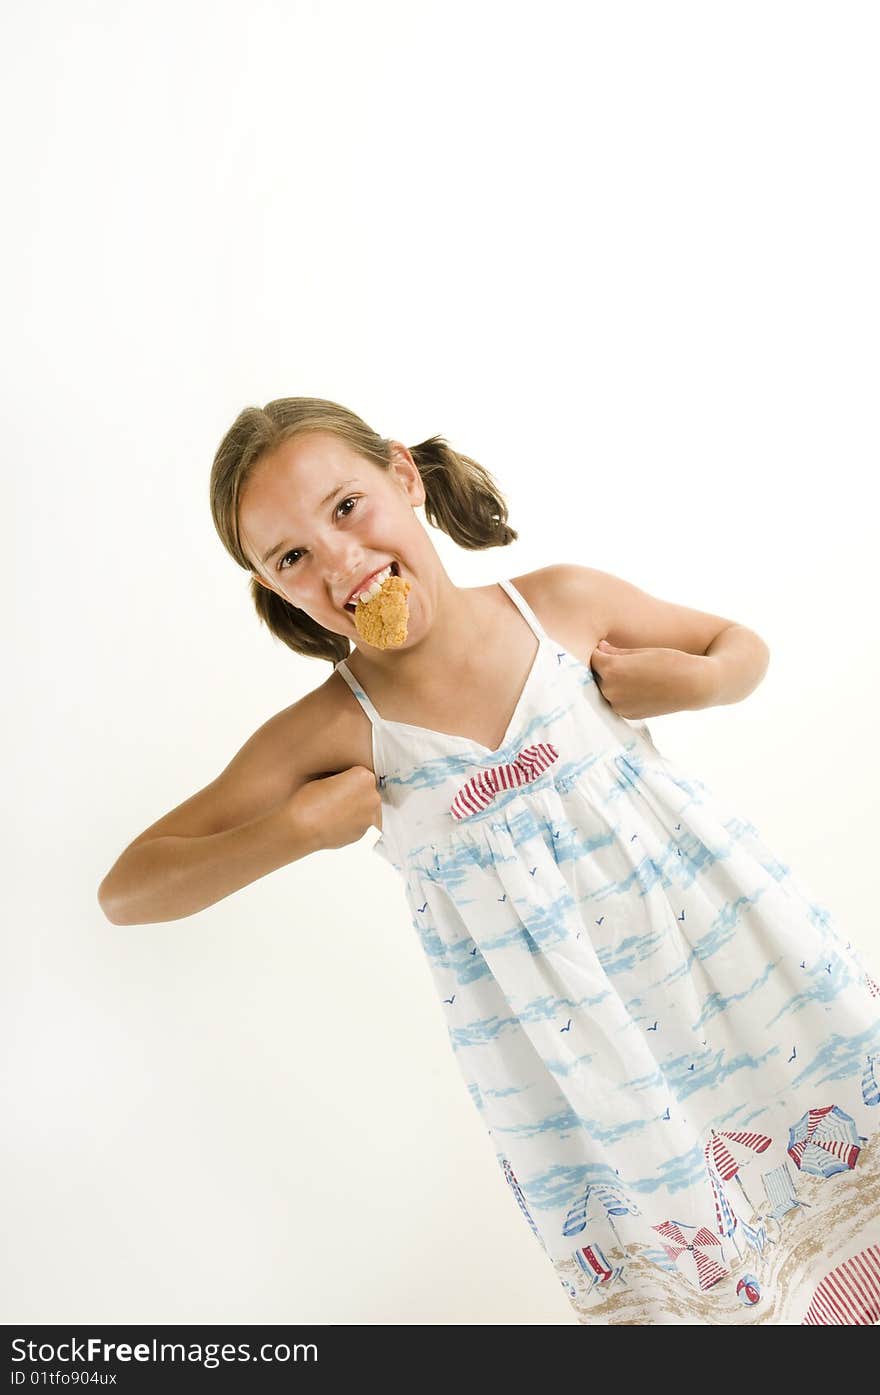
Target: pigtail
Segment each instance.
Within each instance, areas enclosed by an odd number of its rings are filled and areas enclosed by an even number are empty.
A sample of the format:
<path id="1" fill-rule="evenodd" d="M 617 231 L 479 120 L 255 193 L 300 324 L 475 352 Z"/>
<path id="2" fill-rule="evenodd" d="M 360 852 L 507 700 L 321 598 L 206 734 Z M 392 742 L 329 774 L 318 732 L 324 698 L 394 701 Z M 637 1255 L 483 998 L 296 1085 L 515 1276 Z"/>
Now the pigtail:
<path id="1" fill-rule="evenodd" d="M 425 516 L 430 523 L 445 532 L 464 549 L 475 550 L 507 545 L 516 540 L 519 534 L 508 525 L 507 506 L 491 474 L 475 460 L 455 451 L 442 436 L 436 435 L 410 449 L 425 487 Z"/>

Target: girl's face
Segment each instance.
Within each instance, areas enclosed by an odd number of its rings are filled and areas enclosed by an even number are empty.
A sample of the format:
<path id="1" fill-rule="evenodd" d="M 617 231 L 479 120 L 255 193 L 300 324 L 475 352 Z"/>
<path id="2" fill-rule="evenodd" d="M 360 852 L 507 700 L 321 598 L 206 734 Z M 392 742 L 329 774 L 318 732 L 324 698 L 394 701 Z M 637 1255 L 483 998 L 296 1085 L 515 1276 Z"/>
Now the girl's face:
<path id="1" fill-rule="evenodd" d="M 252 563 L 254 577 L 327 629 L 360 643 L 352 611 L 344 607 L 350 593 L 366 576 L 395 561 L 400 574 L 411 582 L 411 604 L 420 579 L 430 582 L 439 560 L 413 510 L 424 502 L 424 486 L 407 447 L 393 441 L 391 467 L 385 471 L 331 433 L 313 432 L 286 441 L 260 461 L 242 493 L 239 508 L 240 537 Z"/>

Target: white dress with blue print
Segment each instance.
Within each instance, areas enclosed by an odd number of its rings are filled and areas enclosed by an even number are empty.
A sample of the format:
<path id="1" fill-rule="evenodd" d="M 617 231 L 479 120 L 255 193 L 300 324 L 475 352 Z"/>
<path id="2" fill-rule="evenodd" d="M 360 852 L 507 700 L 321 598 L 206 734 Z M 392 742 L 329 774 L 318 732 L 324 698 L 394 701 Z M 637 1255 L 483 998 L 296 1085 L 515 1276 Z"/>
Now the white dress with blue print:
<path id="1" fill-rule="evenodd" d="M 591 669 L 551 639 L 511 581 L 499 583 L 538 638 L 537 652 L 502 744 L 494 751 L 471 739 L 381 718 L 343 660 L 336 667 L 370 718 L 384 832 L 373 849 L 402 875 L 411 915 L 432 972 L 453 1051 L 515 1199 L 585 1324 L 747 1323 L 868 1325 L 880 1317 L 880 991 L 853 943 L 765 845 L 753 824 L 720 807 L 709 788 L 658 753 L 647 726 L 619 717 L 603 697 Z"/>

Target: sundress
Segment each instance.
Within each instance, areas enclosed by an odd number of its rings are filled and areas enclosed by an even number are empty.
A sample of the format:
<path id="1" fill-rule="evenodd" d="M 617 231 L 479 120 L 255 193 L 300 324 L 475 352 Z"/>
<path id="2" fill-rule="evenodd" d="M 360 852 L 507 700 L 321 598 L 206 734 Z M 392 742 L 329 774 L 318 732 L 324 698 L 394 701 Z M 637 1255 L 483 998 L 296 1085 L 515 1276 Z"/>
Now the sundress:
<path id="1" fill-rule="evenodd" d="M 511 581 L 499 583 L 537 637 L 538 648 L 503 740 L 495 751 L 470 738 L 383 719 L 343 660 L 335 666 L 371 720 L 374 769 L 382 803 L 382 834 L 372 849 L 403 877 L 410 915 L 428 962 L 454 1055 L 516 1206 L 547 1255 L 582 1324 L 704 1324 L 871 1325 L 880 1317 L 880 989 L 857 946 L 766 844 L 754 824 L 721 805 L 710 788 L 657 751 L 646 723 L 619 717 L 603 696 L 591 668 L 551 638 Z"/>

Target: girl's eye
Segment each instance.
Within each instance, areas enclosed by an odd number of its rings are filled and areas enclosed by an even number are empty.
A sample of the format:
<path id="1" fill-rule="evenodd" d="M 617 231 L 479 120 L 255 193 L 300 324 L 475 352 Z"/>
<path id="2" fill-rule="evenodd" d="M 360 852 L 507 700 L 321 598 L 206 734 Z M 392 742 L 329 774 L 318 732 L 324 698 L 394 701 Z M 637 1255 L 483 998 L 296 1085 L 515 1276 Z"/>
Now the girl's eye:
<path id="1" fill-rule="evenodd" d="M 299 549 L 293 549 L 285 554 L 279 559 L 278 570 L 283 570 L 288 569 L 283 565 L 287 559 L 292 557 L 300 551 Z M 337 510 L 343 507 L 344 504 L 350 503 L 354 504 L 356 500 L 353 495 L 343 500 L 337 506 Z M 346 517 L 350 516 L 351 509 L 343 516 Z"/>

